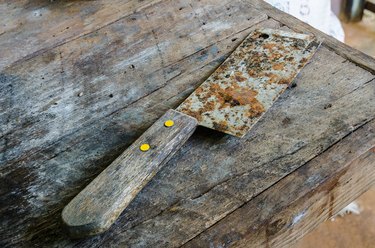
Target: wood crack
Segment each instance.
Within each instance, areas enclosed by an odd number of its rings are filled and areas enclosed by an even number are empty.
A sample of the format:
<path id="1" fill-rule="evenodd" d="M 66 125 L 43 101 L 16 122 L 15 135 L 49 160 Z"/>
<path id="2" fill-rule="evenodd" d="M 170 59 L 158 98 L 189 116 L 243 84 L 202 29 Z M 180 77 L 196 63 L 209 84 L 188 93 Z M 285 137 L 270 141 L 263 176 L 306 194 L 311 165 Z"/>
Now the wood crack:
<path id="1" fill-rule="evenodd" d="M 5 185 L 4 202 L 16 207 L 10 209 L 3 205 L 2 214 L 15 225 L 14 232 L 4 229 L 6 243 L 10 245 L 29 245 L 79 247 L 102 246 L 140 246 L 144 247 L 177 246 L 203 237 L 228 223 L 248 206 L 261 210 L 263 202 L 258 202 L 273 186 L 280 187 L 280 181 L 297 169 L 305 170 L 307 161 L 319 156 L 326 157 L 333 142 L 339 142 L 350 133 L 372 129 L 363 128 L 364 123 L 374 120 L 372 97 L 373 76 L 348 60 L 341 64 L 345 57 L 326 45 L 322 46 L 314 61 L 301 74 L 301 86 L 289 97 L 284 97 L 275 107 L 271 115 L 257 126 L 251 135 L 238 142 L 202 129 L 175 155 L 167 166 L 140 195 L 129 210 L 125 212 L 111 231 L 104 235 L 80 241 L 70 240 L 63 234 L 58 221 L 63 205 L 119 153 L 155 118 L 165 109 L 176 105 L 200 84 L 230 52 L 249 29 L 281 26 L 265 9 L 253 10 L 258 1 L 218 2 L 212 0 L 191 3 L 181 1 L 175 4 L 168 1 L 129 15 L 119 10 L 94 27 L 92 22 L 88 21 L 90 26 L 72 28 L 59 38 L 72 36 L 71 30 L 78 32 L 88 31 L 114 19 L 120 20 L 118 16 L 130 17 L 121 21 L 90 36 L 84 49 L 78 42 L 87 38 L 72 37 L 60 48 L 47 32 L 43 32 L 50 40 L 18 55 L 15 59 L 53 45 L 57 48 L 39 58 L 23 64 L 14 64 L 7 72 L 20 77 L 15 79 L 16 103 L 11 109 L 13 119 L 4 129 L 8 134 L 6 161 L 2 169 Z M 67 109 L 47 108 L 38 105 L 43 97 L 49 97 L 51 89 L 53 94 L 64 93 L 61 100 L 52 99 L 51 103 L 58 101 L 61 108 L 68 102 Z M 295 20 L 285 26 L 306 33 L 315 33 Z M 88 63 L 94 74 L 78 74 L 88 69 L 75 67 L 76 61 Z M 115 91 L 124 84 L 129 89 L 135 89 L 124 96 L 117 95 Z M 89 19 L 97 16 L 94 8 L 88 11 L 81 8 Z M 91 91 L 82 90 L 84 97 L 76 98 L 83 82 Z M 266 229 L 274 223 L 265 210 Z M 346 160 L 355 157 L 362 148 L 346 154 Z M 30 110 L 17 112 L 17 107 L 32 106 Z M 371 139 L 366 138 L 359 143 L 368 146 Z M 40 79 L 50 73 L 54 73 L 53 78 Z M 139 67 L 130 64 L 133 60 L 143 65 Z M 43 86 L 35 91 L 29 85 Z M 327 183 L 320 176 L 315 182 Z M 134 2 L 131 7 L 148 4 Z M 297 187 L 302 183 L 292 180 L 292 184 Z M 132 44 L 124 51 L 124 42 Z M 65 75 L 58 75 L 59 70 L 66 70 Z M 246 218 L 237 220 L 238 224 L 246 222 Z M 91 80 L 98 80 L 98 85 L 90 84 Z M 319 170 L 324 171 L 330 169 L 322 165 Z M 62 85 L 65 79 L 65 89 L 55 88 Z M 245 211 L 245 217 L 251 216 L 251 211 Z M 111 10 L 116 8 L 96 4 Z M 122 25 L 130 28 L 130 35 Z M 360 134 L 354 133 L 358 142 Z M 143 110 L 147 116 L 140 116 Z"/>
<path id="2" fill-rule="evenodd" d="M 235 174 L 232 176 L 225 179 L 210 187 L 196 195 L 188 198 L 190 200 L 195 200 L 209 193 L 216 188 L 220 187 L 224 185 L 229 181 L 239 178 L 251 172 L 252 171 L 246 171 L 239 174 Z M 292 173 L 305 165 L 331 148 L 344 139 L 364 126 L 371 121 L 375 120 L 374 118 L 366 121 L 355 127 L 355 129 L 348 133 L 340 139 L 326 148 L 319 151 L 316 155 L 305 162 L 301 165 L 296 168 L 289 173 Z M 243 203 L 239 207 L 232 211 L 227 213 L 223 218 L 240 208 L 244 205 L 263 192 L 270 188 L 289 175 L 290 174 L 286 174 L 286 175 L 282 177 L 267 187 L 262 191 L 255 194 L 249 199 L 243 199 L 236 196 L 232 195 L 233 197 Z M 158 213 L 149 218 L 138 223 L 128 228 L 128 229 L 136 227 L 161 215 L 167 212 L 175 206 L 177 206 L 188 199 L 179 199 L 181 200 L 176 201 L 171 205 L 169 207 L 165 208 Z M 289 152 L 282 156 L 277 157 L 266 163 L 258 166 L 252 170 L 260 168 L 266 164 L 271 164 L 285 157 L 285 156 L 289 156 L 293 155 L 305 147 L 304 145 L 296 149 L 291 152 Z M 193 239 L 200 234 L 200 233 L 195 236 L 184 243 L 181 246 Z M 214 225 L 222 219 L 220 219 L 211 226 Z"/>
<path id="3" fill-rule="evenodd" d="M 59 138 L 51 143 L 47 144 L 42 148 L 37 149 L 35 150 L 31 153 L 27 154 L 27 156 L 31 156 L 36 154 L 44 150 L 47 150 L 57 144 L 62 140 L 65 138 L 70 136 L 89 126 L 93 123 L 105 118 L 107 118 L 112 115 L 115 114 L 123 109 L 127 108 L 141 100 L 147 97 L 160 89 L 166 85 L 164 85 L 154 90 L 134 101 L 128 105 L 124 106 L 124 107 L 112 112 L 107 115 L 103 116 L 102 118 L 98 119 L 88 122 L 83 125 L 80 126 L 80 128 L 74 130 Z M 22 155 L 18 156 L 20 157 L 13 158 L 11 164 L 17 163 L 23 159 Z M 23 153 L 24 154 L 28 153 L 27 152 L 27 151 Z"/>
<path id="4" fill-rule="evenodd" d="M 290 174 L 294 172 L 300 168 L 304 166 L 334 146 L 364 126 L 368 123 L 374 120 L 375 120 L 375 118 L 371 119 L 366 121 L 360 125 L 355 128 L 352 132 L 349 132 L 344 136 L 340 139 L 335 142 L 322 151 L 317 154 L 308 160 L 302 165 L 298 167 L 294 170 L 279 179 L 267 187 L 262 191 L 254 195 L 249 199 L 232 211 L 229 212 L 220 219 L 215 222 L 215 223 L 205 229 L 208 229 L 212 227 L 218 223 L 220 221 L 234 212 L 240 208 L 241 208 L 246 204 L 259 195 L 263 192 L 272 187 L 278 183 Z M 186 241 L 180 244 L 179 247 L 181 247 L 195 238 L 205 231 L 206 230 L 203 230 L 192 237 Z"/>
<path id="5" fill-rule="evenodd" d="M 357 87 L 351 91 L 342 96 L 340 96 L 337 100 L 336 98 L 336 102 L 338 99 L 341 99 L 347 96 L 360 89 L 363 89 L 367 84 L 371 83 L 375 83 L 375 78 L 371 78 L 373 79 L 369 80 L 363 84 Z"/>
<path id="6" fill-rule="evenodd" d="M 153 29 L 151 29 L 152 34 L 155 40 L 155 47 L 156 45 L 158 55 L 161 61 L 161 66 L 162 74 L 165 82 L 167 79 L 165 71 L 166 65 L 165 67 L 165 62 L 163 56 L 162 51 L 160 47 L 159 40 L 158 36 L 155 30 Z M 148 21 L 150 21 L 148 16 L 146 12 L 145 15 L 145 16 Z"/>
<path id="7" fill-rule="evenodd" d="M 164 84 L 154 90 L 139 98 L 118 109 L 115 110 L 108 114 L 97 119 L 95 119 L 82 125 L 75 130 L 71 132 L 67 133 L 63 136 L 49 144 L 46 144 L 47 148 L 58 143 L 62 139 L 80 131 L 88 126 L 93 123 L 109 117 L 133 105 L 152 94 L 168 85 L 169 81 L 170 82 L 179 75 L 182 73 L 179 74 L 170 79 L 166 80 Z M 163 77 L 165 77 L 164 70 L 166 68 L 177 64 L 184 60 L 192 57 L 197 54 L 198 54 L 204 50 L 206 50 L 214 45 L 216 43 L 211 43 L 205 47 L 193 53 L 165 66 L 164 68 L 161 68 L 158 70 L 163 70 Z M 248 27 L 237 32 L 231 35 L 226 36 L 223 38 L 218 40 L 217 42 L 221 42 L 226 39 L 228 39 L 233 36 L 252 28 L 253 27 Z M 10 135 L 16 131 L 21 130 L 22 126 L 18 128 L 14 128 L 8 132 L 2 135 L 2 137 L 7 136 L 5 135 Z M 208 64 L 212 62 L 211 60 L 195 70 L 203 69 Z M 32 155 L 40 151 L 43 149 L 39 149 L 29 155 Z M 223 56 L 228 57 L 231 53 L 230 51 Z M 61 63 L 61 73 L 64 73 L 62 65 L 62 60 Z M 254 25 L 258 24 L 263 21 L 256 22 Z M 17 159 L 21 157 L 16 157 L 12 160 Z M 61 51 L 59 56 L 62 56 Z M 61 76 L 62 81 L 64 76 Z M 212 61 L 218 60 L 217 58 Z M 159 71 L 155 70 L 154 72 Z M 172 98 L 176 96 L 170 97 Z M 195 89 L 190 89 L 193 90 Z"/>

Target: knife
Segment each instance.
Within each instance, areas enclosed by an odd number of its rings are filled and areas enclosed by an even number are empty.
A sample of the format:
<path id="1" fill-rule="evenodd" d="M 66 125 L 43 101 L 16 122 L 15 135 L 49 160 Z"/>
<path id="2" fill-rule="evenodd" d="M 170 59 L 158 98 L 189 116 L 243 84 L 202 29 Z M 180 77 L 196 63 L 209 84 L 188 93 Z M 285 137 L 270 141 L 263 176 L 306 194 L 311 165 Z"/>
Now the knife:
<path id="1" fill-rule="evenodd" d="M 287 88 L 299 72 L 308 62 L 318 48 L 320 43 L 311 35 L 272 29 L 259 29 L 250 33 L 226 60 L 180 105 L 174 110 L 169 110 L 88 185 L 63 209 L 62 216 L 63 221 L 72 237 L 81 237 L 98 234 L 107 230 L 141 190 L 193 133 L 198 125 L 203 126 L 238 137 L 243 137 Z"/>

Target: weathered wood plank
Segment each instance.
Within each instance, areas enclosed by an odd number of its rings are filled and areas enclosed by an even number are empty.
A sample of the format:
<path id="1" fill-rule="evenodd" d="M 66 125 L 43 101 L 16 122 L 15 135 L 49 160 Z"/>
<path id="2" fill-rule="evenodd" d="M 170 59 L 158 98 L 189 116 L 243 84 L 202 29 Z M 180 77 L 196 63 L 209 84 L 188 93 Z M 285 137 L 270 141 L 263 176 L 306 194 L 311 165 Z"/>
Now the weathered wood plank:
<path id="1" fill-rule="evenodd" d="M 320 223 L 330 218 L 365 191 L 375 182 L 375 127 L 375 121 L 372 121 L 346 137 L 320 156 L 313 159 L 256 197 L 186 244 L 182 247 L 288 247 Z"/>
<path id="2" fill-rule="evenodd" d="M 272 18 L 288 26 L 296 31 L 304 32 L 308 32 L 314 34 L 315 36 L 325 40 L 325 44 L 332 50 L 343 57 L 357 64 L 361 67 L 375 74 L 375 60 L 370 56 L 345 44 L 330 36 L 320 31 L 290 15 L 287 15 L 277 9 L 266 2 L 261 0 L 256 0 L 249 3 L 255 8 L 262 11 Z M 247 0 L 244 1 L 248 2 Z"/>
<path id="3" fill-rule="evenodd" d="M 16 1 L 0 1 L 0 13 L 2 13 L 2 24 L 0 27 L 0 70 L 19 60 L 28 59 L 43 53 L 55 47 L 97 30 L 133 13 L 147 7 L 160 1 L 134 1 L 130 0 L 122 1 L 84 1 L 31 1 L 20 0 Z"/>

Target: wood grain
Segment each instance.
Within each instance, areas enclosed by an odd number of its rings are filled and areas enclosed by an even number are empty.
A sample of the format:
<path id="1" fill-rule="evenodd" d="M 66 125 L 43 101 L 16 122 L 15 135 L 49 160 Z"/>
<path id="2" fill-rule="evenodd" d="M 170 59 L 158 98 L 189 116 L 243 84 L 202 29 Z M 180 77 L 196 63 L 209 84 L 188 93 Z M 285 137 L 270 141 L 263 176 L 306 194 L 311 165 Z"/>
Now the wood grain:
<path id="1" fill-rule="evenodd" d="M 131 17 L 111 25 L 114 35 L 109 37 L 125 37 L 129 44 L 129 49 L 124 49 L 121 44 L 115 47 L 113 42 L 104 42 L 100 47 L 89 38 L 97 35 L 89 36 L 65 45 L 68 52 L 72 52 L 72 56 L 61 56 L 56 47 L 57 56 L 39 55 L 32 59 L 15 64 L 4 72 L 1 78 L 3 87 L 0 93 L 5 94 L 1 98 L 3 108 L 1 150 L 3 184 L 1 216 L 9 216 L 1 222 L 20 228 L 17 237 L 8 229 L 2 229 L 2 242 L 30 246 L 36 241 L 45 243 L 61 241 L 61 245 L 69 240 L 62 231 L 60 218 L 62 207 L 100 172 L 106 167 L 132 142 L 169 108 L 174 107 L 211 73 L 247 34 L 246 28 L 256 28 L 255 24 L 267 18 L 262 13 L 253 11 L 247 6 L 234 6 L 232 10 L 238 12 L 238 16 L 204 8 L 209 2 L 202 3 L 200 7 L 195 7 L 195 2 L 188 3 L 184 1 L 175 5 L 162 5 L 150 7 L 147 13 L 152 13 L 150 20 L 146 22 L 151 25 L 143 36 L 129 36 L 126 26 L 134 22 Z M 123 51 L 124 55 L 140 59 L 136 63 L 128 63 L 121 69 L 116 72 L 110 63 L 111 59 L 128 60 L 111 55 L 103 64 L 97 60 L 109 51 Z M 144 53 L 145 47 L 157 48 L 152 29 L 158 30 L 154 34 L 165 33 L 164 39 L 172 41 L 175 45 L 161 47 L 161 52 Z M 166 19 L 170 18 L 170 25 L 182 31 L 175 33 L 162 29 Z M 98 81 L 97 68 L 111 68 L 106 77 Z M 205 25 L 218 25 L 217 29 L 206 31 L 191 25 L 204 26 L 201 18 L 205 20 Z M 160 54 L 168 54 L 172 61 L 166 61 L 165 67 L 160 66 Z M 83 60 L 82 67 L 87 73 L 81 72 L 73 62 Z M 280 26 L 277 22 L 268 21 L 262 26 L 275 27 Z M 92 57 L 78 50 L 85 48 L 98 56 Z M 99 43 L 109 39 L 104 31 Z M 136 17 L 145 16 L 143 11 L 134 13 Z M 173 6 L 173 12 L 166 11 L 166 6 Z M 196 46 L 201 42 L 208 47 Z M 227 25 L 219 25 L 223 19 Z M 211 34 L 209 41 L 204 37 Z M 75 75 L 71 79 L 65 75 Z M 51 234 L 58 230 L 59 235 Z M 247 15 L 249 20 L 242 21 Z M 185 38 L 191 34 L 193 38 Z M 134 46 L 130 41 L 134 38 Z M 229 2 L 222 2 L 224 6 Z"/>
<path id="2" fill-rule="evenodd" d="M 321 222 L 332 217 L 348 204 L 372 186 L 375 182 L 375 154 L 374 150 L 375 138 L 375 121 L 372 121 L 348 136 L 333 146 L 320 156 L 313 159 L 256 197 L 186 244 L 182 247 L 289 247 Z"/>
<path id="3" fill-rule="evenodd" d="M 0 1 L 0 12 L 3 13 L 2 18 L 2 24 L 0 27 L 0 54 L 2 55 L 0 59 L 0 70 L 19 60 L 26 60 L 44 53 L 49 50 L 102 28 L 122 18 L 125 18 L 133 13 L 153 4 L 159 1 L 135 1 L 131 0 L 121 1 L 116 0 L 110 2 L 101 0 L 97 1 L 71 1 L 67 0 L 57 1 L 46 1 L 42 0 L 32 1 L 18 0 L 20 1 Z"/>
<path id="4" fill-rule="evenodd" d="M 231 13 L 243 8 L 236 16 L 217 11 L 216 9 L 225 8 L 228 3 L 222 2 L 209 9 L 202 3 L 181 1 L 172 3 L 164 2 L 136 13 L 94 33 L 75 40 L 2 71 L 0 79 L 5 88 L 0 93 L 0 103 L 3 107 L 0 112 L 0 136 L 5 136 L 7 141 L 6 150 L 0 149 L 5 154 L 0 159 L 12 160 L 24 155 L 26 151 L 51 144 L 62 137 L 75 132 L 83 126 L 92 124 L 98 120 L 114 114 L 155 91 L 165 87 L 169 80 L 185 69 L 178 66 L 180 60 L 197 52 L 195 69 L 208 64 L 211 55 L 218 59 L 221 55 L 215 43 L 266 19 L 265 15 L 243 5 L 234 6 Z M 189 83 L 195 86 L 201 79 L 207 77 L 207 73 Z M 31 139 L 34 142 L 16 142 L 20 137 Z M 216 29 L 206 32 L 204 27 L 216 25 Z M 225 19 L 225 26 L 217 22 L 221 18 Z M 225 49 L 228 53 L 239 41 L 230 47 Z M 194 13 L 194 8 L 202 9 L 198 13 Z M 245 22 L 241 21 L 245 16 L 249 18 Z M 231 28 L 236 25 L 236 30 Z M 164 112 L 159 112 L 159 116 Z"/>
<path id="5" fill-rule="evenodd" d="M 117 218 L 141 190 L 173 155 L 186 141 L 193 133 L 198 123 L 196 119 L 173 110 L 169 110 L 157 121 L 128 148 L 73 199 L 64 209 L 62 213 L 62 218 L 71 235 L 75 237 L 82 237 L 97 234 L 105 231 L 115 222 Z M 140 148 L 144 143 L 150 146 L 149 150 L 142 152 Z M 170 127 L 165 126 L 165 121 L 172 120 L 175 124 Z"/>
<path id="6" fill-rule="evenodd" d="M 270 17 L 292 28 L 296 31 L 304 32 L 308 32 L 314 34 L 317 38 L 325 40 L 325 43 L 331 50 L 345 58 L 355 63 L 359 66 L 371 72 L 371 73 L 375 73 L 375 63 L 374 59 L 370 56 L 343 43 L 331 36 L 326 34 L 321 31 L 314 28 L 308 24 L 300 21 L 296 17 L 289 15 L 287 15 L 277 9 L 266 2 L 261 0 L 253 0 L 252 4 L 254 8 L 260 10 L 265 13 Z"/>
<path id="7" fill-rule="evenodd" d="M 186 242 L 241 206 L 285 176 L 315 157 L 350 133 L 374 118 L 374 104 L 367 101 L 361 103 L 363 99 L 369 99 L 375 96 L 374 81 L 364 81 L 362 86 L 354 86 L 353 77 L 348 77 L 343 73 L 334 73 L 338 70 L 342 72 L 358 71 L 359 69 L 338 56 L 331 53 L 322 47 L 317 53 L 311 63 L 305 67 L 297 81 L 298 86 L 284 95 L 248 136 L 241 140 L 236 140 L 229 137 L 208 137 L 205 131 L 197 132 L 181 151 L 164 168 L 134 201 L 132 206 L 121 216 L 119 222 L 126 224 L 128 219 L 136 220 L 133 225 L 115 226 L 111 230 L 111 234 L 102 236 L 101 241 L 107 245 L 120 245 L 132 247 L 176 247 Z M 150 208 L 144 212 L 130 212 L 144 206 L 146 201 Z M 327 68 L 327 61 L 330 57 L 331 68 Z M 159 207 L 159 212 L 155 209 L 155 205 Z M 82 242 L 82 246 L 90 243 Z M 202 154 L 202 150 L 207 152 Z"/>
<path id="8" fill-rule="evenodd" d="M 11 247 L 43 246 L 48 247 L 98 247 L 109 246 L 140 247 L 173 247 L 186 243 L 313 158 L 322 156 L 327 149 L 374 118 L 374 76 L 360 66 L 340 55 L 326 43 L 297 79 L 296 86 L 287 91 L 254 130 L 241 140 L 200 128 L 138 195 L 107 233 L 96 237 L 72 241 L 63 230 L 60 218 L 62 208 L 168 109 L 178 106 L 198 85 L 202 83 L 252 29 L 262 27 L 278 27 L 284 24 L 271 19 L 251 1 L 202 1 L 160 1 L 87 35 L 74 39 L 15 63 L 3 70 L 0 79 L 0 129 L 1 133 L 0 146 L 0 223 L 1 245 Z M 287 24 L 293 31 L 295 27 L 309 33 L 298 20 Z M 16 42 L 15 35 L 7 38 Z"/>

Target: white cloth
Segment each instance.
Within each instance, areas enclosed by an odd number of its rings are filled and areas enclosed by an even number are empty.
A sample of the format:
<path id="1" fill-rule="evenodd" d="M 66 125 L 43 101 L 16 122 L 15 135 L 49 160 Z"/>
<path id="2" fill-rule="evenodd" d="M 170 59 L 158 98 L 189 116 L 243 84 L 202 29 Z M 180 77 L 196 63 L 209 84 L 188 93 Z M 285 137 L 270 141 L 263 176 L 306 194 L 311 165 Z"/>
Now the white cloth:
<path id="1" fill-rule="evenodd" d="M 264 0 L 282 11 L 292 15 L 316 28 L 327 34 L 332 36 L 341 41 L 344 41 L 344 32 L 340 22 L 333 12 L 331 10 L 331 0 Z"/>

